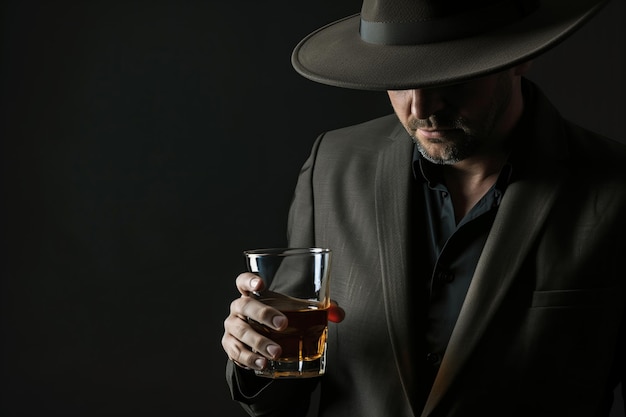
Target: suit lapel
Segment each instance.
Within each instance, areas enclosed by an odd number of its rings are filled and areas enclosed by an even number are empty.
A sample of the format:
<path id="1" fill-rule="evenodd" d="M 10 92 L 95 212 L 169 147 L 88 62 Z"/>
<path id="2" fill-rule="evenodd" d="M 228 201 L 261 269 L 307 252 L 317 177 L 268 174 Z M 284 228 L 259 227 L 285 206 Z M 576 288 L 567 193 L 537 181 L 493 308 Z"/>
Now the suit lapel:
<path id="1" fill-rule="evenodd" d="M 414 355 L 412 351 L 414 344 L 410 337 L 415 331 L 411 327 L 410 315 L 411 311 L 409 283 L 407 279 L 410 258 L 409 249 L 410 231 L 405 220 L 410 217 L 409 208 L 410 189 L 412 185 L 410 172 L 414 144 L 400 124 L 392 136 L 390 144 L 381 152 L 378 160 L 375 185 L 377 230 L 382 276 L 383 294 L 390 338 L 405 393 L 410 402 L 415 414 L 414 396 L 416 392 L 413 370 Z"/>
<path id="2" fill-rule="evenodd" d="M 527 179 L 511 183 L 506 192 L 478 263 L 464 303 L 437 376 L 423 412 L 422 416 L 428 416 L 442 399 L 453 381 L 469 358 L 492 318 L 504 299 L 529 250 L 536 238 L 556 198 L 563 176 L 557 168 L 550 170 L 545 168 L 539 176 L 540 180 Z"/>

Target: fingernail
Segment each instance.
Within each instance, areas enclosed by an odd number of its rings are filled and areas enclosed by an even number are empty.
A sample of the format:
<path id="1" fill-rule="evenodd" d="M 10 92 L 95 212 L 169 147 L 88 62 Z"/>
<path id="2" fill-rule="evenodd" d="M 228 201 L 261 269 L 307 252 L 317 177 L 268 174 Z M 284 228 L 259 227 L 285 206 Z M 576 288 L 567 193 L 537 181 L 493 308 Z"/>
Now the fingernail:
<path id="1" fill-rule="evenodd" d="M 250 285 L 255 289 L 257 288 L 260 282 L 260 280 L 259 278 L 255 278 L 250 281 Z"/>
<path id="2" fill-rule="evenodd" d="M 279 346 L 275 345 L 268 345 L 266 349 L 269 354 L 274 358 L 278 356 L 281 350 Z"/>
<path id="3" fill-rule="evenodd" d="M 275 316 L 272 320 L 272 322 L 275 328 L 278 329 L 282 328 L 286 321 L 286 318 L 282 316 Z"/>
<path id="4" fill-rule="evenodd" d="M 257 369 L 262 370 L 265 366 L 265 359 L 259 358 L 260 359 L 256 359 L 254 363 L 257 368 Z"/>

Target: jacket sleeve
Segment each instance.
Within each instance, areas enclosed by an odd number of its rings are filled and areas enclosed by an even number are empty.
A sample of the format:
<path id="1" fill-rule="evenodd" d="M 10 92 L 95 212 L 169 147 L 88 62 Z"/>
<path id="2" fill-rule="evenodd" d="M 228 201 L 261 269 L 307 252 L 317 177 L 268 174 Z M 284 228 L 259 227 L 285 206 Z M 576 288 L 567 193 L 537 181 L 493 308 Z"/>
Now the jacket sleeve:
<path id="1" fill-rule="evenodd" d="M 241 406 L 250 416 L 259 417 L 303 417 L 307 415 L 311 399 L 311 393 L 316 387 L 318 382 L 317 378 L 296 379 L 274 380 L 255 376 L 253 372 L 241 369 L 228 360 L 226 368 L 226 376 L 232 399 L 238 402 Z"/>

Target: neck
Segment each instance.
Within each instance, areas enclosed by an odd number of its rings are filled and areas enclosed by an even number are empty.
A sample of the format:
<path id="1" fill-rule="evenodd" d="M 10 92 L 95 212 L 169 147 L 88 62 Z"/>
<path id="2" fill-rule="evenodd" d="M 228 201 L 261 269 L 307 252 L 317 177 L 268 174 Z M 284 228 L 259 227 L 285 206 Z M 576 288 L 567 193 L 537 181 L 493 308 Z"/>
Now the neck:
<path id="1" fill-rule="evenodd" d="M 522 116 L 523 110 L 523 99 L 521 91 L 520 79 L 517 77 L 510 103 L 495 129 L 492 139 L 486 147 L 476 154 L 452 165 L 443 166 L 443 176 L 451 196 L 455 212 L 456 221 L 459 222 L 496 182 L 500 173 L 508 158 L 512 133 Z"/>
<path id="2" fill-rule="evenodd" d="M 446 166 L 443 170 L 443 176 L 451 197 L 457 224 L 486 193 L 495 184 L 502 169 L 508 158 L 508 153 L 502 153 L 483 160 L 467 161 L 467 160 L 453 166 Z"/>

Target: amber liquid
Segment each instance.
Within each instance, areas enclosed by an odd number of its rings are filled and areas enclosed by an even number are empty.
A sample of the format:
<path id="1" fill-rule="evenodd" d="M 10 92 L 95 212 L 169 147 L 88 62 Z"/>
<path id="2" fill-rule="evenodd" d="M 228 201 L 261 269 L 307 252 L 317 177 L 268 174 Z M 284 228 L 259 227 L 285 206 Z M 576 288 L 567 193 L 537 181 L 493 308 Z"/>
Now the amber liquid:
<path id="1" fill-rule="evenodd" d="M 275 361 L 282 362 L 305 362 L 319 359 L 324 353 L 326 344 L 328 312 L 326 308 L 322 308 L 318 302 L 293 299 L 282 298 L 262 298 L 261 301 L 281 311 L 288 318 L 288 327 L 284 330 L 279 332 L 251 320 L 250 321 L 256 331 L 274 341 L 282 347 L 282 355 Z"/>

